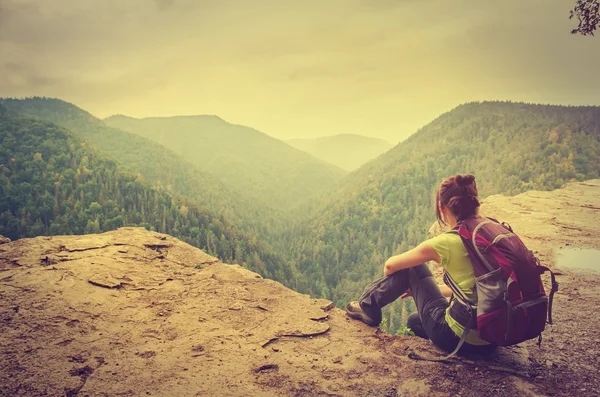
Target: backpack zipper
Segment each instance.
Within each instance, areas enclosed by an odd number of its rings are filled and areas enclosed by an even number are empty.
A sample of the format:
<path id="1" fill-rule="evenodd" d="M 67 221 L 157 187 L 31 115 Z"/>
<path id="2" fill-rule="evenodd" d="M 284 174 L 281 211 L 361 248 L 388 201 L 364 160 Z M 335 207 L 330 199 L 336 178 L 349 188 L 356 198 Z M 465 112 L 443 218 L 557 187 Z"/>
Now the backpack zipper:
<path id="1" fill-rule="evenodd" d="M 505 300 L 507 307 L 507 326 L 505 336 L 505 341 L 509 342 L 509 337 L 513 336 L 512 335 L 512 312 L 513 308 L 512 304 L 508 298 L 508 292 L 506 292 L 505 295 Z"/>
<path id="2" fill-rule="evenodd" d="M 515 234 L 511 232 L 512 233 L 506 233 L 497 235 L 494 239 L 491 244 L 492 245 L 496 244 L 498 241 L 504 238 L 510 237 L 515 235 Z"/>
<path id="3" fill-rule="evenodd" d="M 515 306 L 514 308 L 526 308 L 537 305 L 539 303 L 545 301 L 547 301 L 548 297 L 546 296 L 542 296 L 533 300 L 526 301 L 520 304 Z"/>
<path id="4" fill-rule="evenodd" d="M 497 235 L 493 240 L 490 245 L 484 248 L 483 251 L 484 252 L 485 252 L 499 241 L 505 238 L 515 236 L 515 234 L 511 232 L 512 233 L 506 233 Z"/>

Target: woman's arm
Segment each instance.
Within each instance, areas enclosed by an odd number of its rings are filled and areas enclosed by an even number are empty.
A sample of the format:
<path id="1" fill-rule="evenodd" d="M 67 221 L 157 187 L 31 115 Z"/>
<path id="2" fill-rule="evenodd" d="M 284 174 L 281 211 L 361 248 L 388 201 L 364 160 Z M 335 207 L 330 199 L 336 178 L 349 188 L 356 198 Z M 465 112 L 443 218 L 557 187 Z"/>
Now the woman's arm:
<path id="1" fill-rule="evenodd" d="M 438 254 L 428 242 L 423 242 L 418 246 L 402 254 L 390 257 L 386 262 L 384 266 L 384 273 L 388 276 L 398 271 L 419 265 L 428 261 L 433 260 L 439 263 L 442 260 Z"/>

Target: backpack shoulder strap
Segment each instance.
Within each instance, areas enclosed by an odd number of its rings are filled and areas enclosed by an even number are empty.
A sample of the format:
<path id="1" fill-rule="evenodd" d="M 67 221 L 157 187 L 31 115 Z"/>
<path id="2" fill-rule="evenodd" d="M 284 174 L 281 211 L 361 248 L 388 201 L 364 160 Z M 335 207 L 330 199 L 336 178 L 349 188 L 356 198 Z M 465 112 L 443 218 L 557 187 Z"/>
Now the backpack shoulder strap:
<path id="1" fill-rule="evenodd" d="M 464 305 L 471 308 L 476 306 L 476 302 L 475 302 L 467 297 L 458 284 L 448 272 L 444 268 L 443 275 L 443 280 L 446 285 L 451 289 L 454 295 L 459 302 Z"/>
<path id="2" fill-rule="evenodd" d="M 472 300 L 467 297 L 456 282 L 448 272 L 444 268 L 443 276 L 443 280 L 446 285 L 451 289 L 454 295 L 458 300 L 462 304 L 469 307 L 475 307 L 476 303 Z M 463 239 L 458 230 L 459 226 L 456 227 L 445 233 L 458 235 L 463 241 Z"/>

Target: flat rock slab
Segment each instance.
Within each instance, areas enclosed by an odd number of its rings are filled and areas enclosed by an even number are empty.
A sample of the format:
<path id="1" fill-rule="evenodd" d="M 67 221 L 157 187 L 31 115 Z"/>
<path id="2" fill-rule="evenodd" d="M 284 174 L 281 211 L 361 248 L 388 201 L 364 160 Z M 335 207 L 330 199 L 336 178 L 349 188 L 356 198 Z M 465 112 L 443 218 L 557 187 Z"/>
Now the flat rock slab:
<path id="1" fill-rule="evenodd" d="M 104 274 L 96 274 L 90 278 L 89 278 L 88 282 L 94 285 L 106 288 L 119 288 L 122 282 L 114 278 L 110 275 Z"/>

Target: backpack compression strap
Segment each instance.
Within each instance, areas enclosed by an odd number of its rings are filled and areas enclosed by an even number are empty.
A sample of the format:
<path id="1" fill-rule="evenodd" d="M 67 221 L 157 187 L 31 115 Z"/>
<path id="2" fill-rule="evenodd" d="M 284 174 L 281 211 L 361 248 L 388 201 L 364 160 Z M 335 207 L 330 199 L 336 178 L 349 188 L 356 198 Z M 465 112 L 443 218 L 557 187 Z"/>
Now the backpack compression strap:
<path id="1" fill-rule="evenodd" d="M 551 280 L 551 290 L 549 295 L 548 312 L 548 324 L 552 324 L 552 312 L 553 298 L 554 294 L 558 291 L 559 284 L 556 280 L 555 273 L 553 272 L 548 268 L 544 266 L 539 266 L 540 272 L 540 274 L 545 273 L 546 271 L 550 272 Z M 539 264 L 539 259 L 538 262 Z"/>

